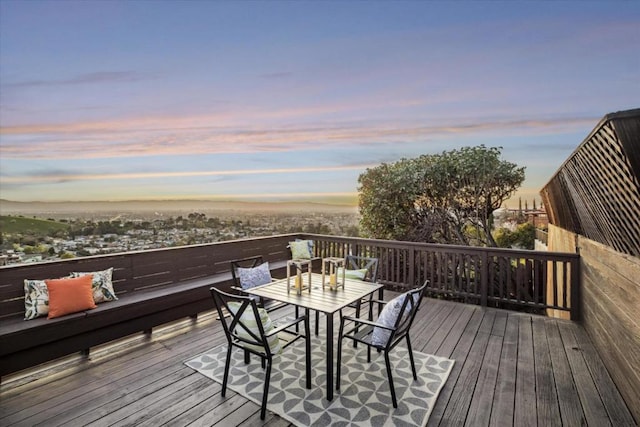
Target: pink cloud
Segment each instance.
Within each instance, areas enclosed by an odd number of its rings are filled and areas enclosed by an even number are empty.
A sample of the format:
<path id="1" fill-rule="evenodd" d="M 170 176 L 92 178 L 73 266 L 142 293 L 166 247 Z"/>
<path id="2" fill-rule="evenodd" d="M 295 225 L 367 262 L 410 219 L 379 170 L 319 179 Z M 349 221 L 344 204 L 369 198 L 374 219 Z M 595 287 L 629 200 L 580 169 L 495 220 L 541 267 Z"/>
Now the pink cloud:
<path id="1" fill-rule="evenodd" d="M 530 134 L 576 130 L 591 126 L 599 118 L 591 117 L 560 118 L 537 120 L 496 120 L 488 121 L 469 119 L 465 121 L 430 125 L 407 122 L 379 121 L 290 126 L 268 126 L 227 124 L 217 116 L 183 118 L 146 118 L 128 121 L 79 123 L 68 125 L 41 125 L 4 127 L 0 129 L 2 137 L 0 152 L 4 158 L 56 158 L 60 159 L 83 158 L 128 157 L 155 155 L 236 153 L 306 150 L 322 147 L 369 144 L 381 144 L 401 140 L 407 143 L 424 141 L 451 136 L 496 133 L 503 135 L 515 132 Z M 280 115 L 287 116 L 287 112 L 280 111 Z"/>

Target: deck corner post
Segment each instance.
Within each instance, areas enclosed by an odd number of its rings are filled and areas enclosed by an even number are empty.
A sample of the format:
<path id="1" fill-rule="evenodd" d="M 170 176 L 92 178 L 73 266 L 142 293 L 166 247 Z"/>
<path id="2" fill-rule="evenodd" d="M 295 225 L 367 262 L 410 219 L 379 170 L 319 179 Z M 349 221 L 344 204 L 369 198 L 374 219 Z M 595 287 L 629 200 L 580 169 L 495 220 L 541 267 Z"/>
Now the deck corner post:
<path id="1" fill-rule="evenodd" d="M 489 257 L 488 255 L 488 251 L 483 251 L 481 256 L 482 260 L 481 264 L 480 285 L 480 300 L 482 307 L 486 307 L 488 302 L 488 261 Z"/>
<path id="2" fill-rule="evenodd" d="M 581 305 L 582 305 L 580 284 L 581 282 L 581 262 L 579 252 L 577 256 L 571 260 L 571 270 L 570 287 L 571 285 L 570 294 L 570 318 L 574 321 L 580 321 L 582 317 Z"/>
<path id="3" fill-rule="evenodd" d="M 415 259 L 416 253 L 415 249 L 412 245 L 408 250 L 409 254 L 408 253 L 409 263 L 409 270 L 408 274 L 409 276 L 407 281 L 412 288 L 419 285 L 415 267 Z"/>

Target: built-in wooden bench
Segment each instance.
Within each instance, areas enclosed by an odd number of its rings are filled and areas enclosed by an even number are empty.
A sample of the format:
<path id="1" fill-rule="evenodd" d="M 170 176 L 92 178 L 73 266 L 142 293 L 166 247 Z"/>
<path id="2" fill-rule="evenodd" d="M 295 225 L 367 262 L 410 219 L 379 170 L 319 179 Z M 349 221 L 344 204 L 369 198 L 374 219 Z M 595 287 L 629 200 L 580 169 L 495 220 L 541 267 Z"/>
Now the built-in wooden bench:
<path id="1" fill-rule="evenodd" d="M 15 372 L 77 352 L 88 355 L 91 347 L 139 332 L 151 333 L 153 327 L 189 316 L 196 317 L 199 312 L 213 309 L 213 302 L 208 288 L 214 286 L 230 291 L 233 282 L 230 270 L 230 260 L 261 254 L 269 263 L 273 277 L 281 277 L 286 274 L 286 264 L 289 254 L 286 244 L 297 236 L 280 236 L 111 255 L 98 256 L 43 263 L 0 267 L 0 377 Z M 40 280 L 67 276 L 72 272 L 89 272 L 103 270 L 114 267 L 113 282 L 118 300 L 101 303 L 94 309 L 49 320 L 45 317 L 24 321 L 24 279 Z"/>

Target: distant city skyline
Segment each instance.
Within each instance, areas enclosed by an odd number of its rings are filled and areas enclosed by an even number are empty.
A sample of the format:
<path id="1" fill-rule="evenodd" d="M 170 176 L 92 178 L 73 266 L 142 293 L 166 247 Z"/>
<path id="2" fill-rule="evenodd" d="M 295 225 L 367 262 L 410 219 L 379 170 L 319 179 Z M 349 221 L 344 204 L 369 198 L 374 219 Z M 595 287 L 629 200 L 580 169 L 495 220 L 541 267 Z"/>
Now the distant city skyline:
<path id="1" fill-rule="evenodd" d="M 525 184 L 506 205 L 515 209 L 519 198 L 532 201 L 562 163 L 607 113 L 639 107 L 640 93 L 640 2 L 545 2 L 320 2 L 88 1 L 0 0 L 0 199 L 19 201 L 191 200 L 270 201 L 305 201 L 356 204 L 358 175 L 380 163 L 483 144 L 503 147 L 503 158 L 526 168 Z"/>

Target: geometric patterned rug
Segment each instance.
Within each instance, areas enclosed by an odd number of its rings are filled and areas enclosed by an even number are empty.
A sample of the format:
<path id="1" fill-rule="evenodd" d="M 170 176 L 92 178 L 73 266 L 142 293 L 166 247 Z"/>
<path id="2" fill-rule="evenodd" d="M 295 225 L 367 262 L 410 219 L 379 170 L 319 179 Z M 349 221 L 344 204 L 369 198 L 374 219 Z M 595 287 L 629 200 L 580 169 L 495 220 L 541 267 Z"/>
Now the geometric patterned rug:
<path id="1" fill-rule="evenodd" d="M 325 344 L 319 338 L 312 337 L 312 389 L 305 389 L 304 341 L 300 340 L 283 350 L 281 354 L 274 356 L 267 409 L 297 426 L 359 426 L 363 425 L 384 426 L 425 426 L 436 401 L 437 397 L 452 369 L 454 360 L 413 351 L 418 377 L 414 382 L 406 347 L 398 346 L 391 351 L 390 358 L 398 405 L 397 409 L 393 408 L 388 383 L 383 353 L 372 352 L 370 365 L 366 361 L 366 345 L 354 349 L 350 342 L 344 341 L 340 392 L 335 390 L 332 402 L 326 400 Z M 264 383 L 264 372 L 258 357 L 252 355 L 250 365 L 245 365 L 242 350 L 235 349 L 232 354 L 228 388 L 260 405 Z M 184 363 L 217 382 L 222 383 L 227 345 L 223 344 Z M 336 345 L 333 353 L 337 353 Z"/>

